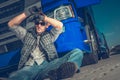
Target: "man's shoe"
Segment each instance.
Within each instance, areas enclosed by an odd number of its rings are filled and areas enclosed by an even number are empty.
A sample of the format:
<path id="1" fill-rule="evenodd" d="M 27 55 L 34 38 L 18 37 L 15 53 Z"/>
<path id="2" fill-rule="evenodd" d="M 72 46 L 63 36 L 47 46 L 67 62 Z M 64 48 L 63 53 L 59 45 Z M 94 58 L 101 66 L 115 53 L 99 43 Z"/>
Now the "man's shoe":
<path id="1" fill-rule="evenodd" d="M 52 70 L 48 72 L 48 73 L 50 80 L 59 80 L 72 77 L 76 72 L 78 69 L 77 65 L 75 63 L 71 62 L 68 62 L 64 63 L 61 65 L 60 66 L 58 69 Z"/>

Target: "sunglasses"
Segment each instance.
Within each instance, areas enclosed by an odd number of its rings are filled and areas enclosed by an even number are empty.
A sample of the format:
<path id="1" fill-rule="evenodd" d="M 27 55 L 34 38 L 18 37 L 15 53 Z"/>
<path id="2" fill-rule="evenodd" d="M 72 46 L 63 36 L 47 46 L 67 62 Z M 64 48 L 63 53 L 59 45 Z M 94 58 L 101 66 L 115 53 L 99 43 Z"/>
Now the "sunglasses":
<path id="1" fill-rule="evenodd" d="M 39 25 L 45 26 L 47 23 L 43 21 L 41 22 L 36 21 L 35 24 L 37 25 L 41 24 Z"/>

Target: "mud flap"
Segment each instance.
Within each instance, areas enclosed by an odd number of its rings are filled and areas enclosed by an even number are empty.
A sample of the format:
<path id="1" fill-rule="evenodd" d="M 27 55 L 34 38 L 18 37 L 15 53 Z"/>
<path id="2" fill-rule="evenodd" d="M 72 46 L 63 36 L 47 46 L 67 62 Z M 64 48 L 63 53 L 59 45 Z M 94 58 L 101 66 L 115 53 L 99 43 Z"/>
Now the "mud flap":
<path id="1" fill-rule="evenodd" d="M 109 53 L 105 52 L 101 57 L 103 58 L 101 59 L 105 59 L 109 58 Z"/>
<path id="2" fill-rule="evenodd" d="M 110 54 L 109 55 L 109 50 L 105 49 L 107 48 L 102 48 L 100 53 L 98 55 L 99 57 L 99 61 L 101 59 L 105 59 L 109 58 Z"/>

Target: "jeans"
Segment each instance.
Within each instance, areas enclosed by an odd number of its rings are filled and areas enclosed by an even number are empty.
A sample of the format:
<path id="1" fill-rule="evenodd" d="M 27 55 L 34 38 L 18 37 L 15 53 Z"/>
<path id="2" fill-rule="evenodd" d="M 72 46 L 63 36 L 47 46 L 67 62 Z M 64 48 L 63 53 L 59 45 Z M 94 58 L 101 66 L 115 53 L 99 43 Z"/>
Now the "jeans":
<path id="1" fill-rule="evenodd" d="M 79 69 L 80 69 L 80 67 L 82 63 L 83 56 L 83 52 L 79 49 L 75 49 L 69 52 L 64 56 L 60 58 L 54 60 L 50 62 L 45 61 L 40 65 L 26 66 L 19 70 L 11 74 L 9 77 L 10 80 L 37 80 L 34 78 L 39 77 L 39 80 L 43 80 L 43 78 L 47 76 L 47 73 L 51 70 L 56 69 L 62 64 L 66 62 L 72 62 L 76 63 Z"/>

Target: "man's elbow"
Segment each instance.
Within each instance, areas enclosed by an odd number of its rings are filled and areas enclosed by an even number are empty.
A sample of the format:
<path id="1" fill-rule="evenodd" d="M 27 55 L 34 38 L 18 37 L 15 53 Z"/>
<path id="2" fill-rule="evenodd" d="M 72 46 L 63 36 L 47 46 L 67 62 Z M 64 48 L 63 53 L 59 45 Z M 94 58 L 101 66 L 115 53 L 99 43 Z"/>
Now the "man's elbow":
<path id="1" fill-rule="evenodd" d="M 62 29 L 63 25 L 63 23 L 61 21 L 59 24 L 59 29 Z"/>
<path id="2" fill-rule="evenodd" d="M 15 25 L 11 22 L 13 21 L 9 21 L 8 23 L 8 27 L 11 27 Z"/>

